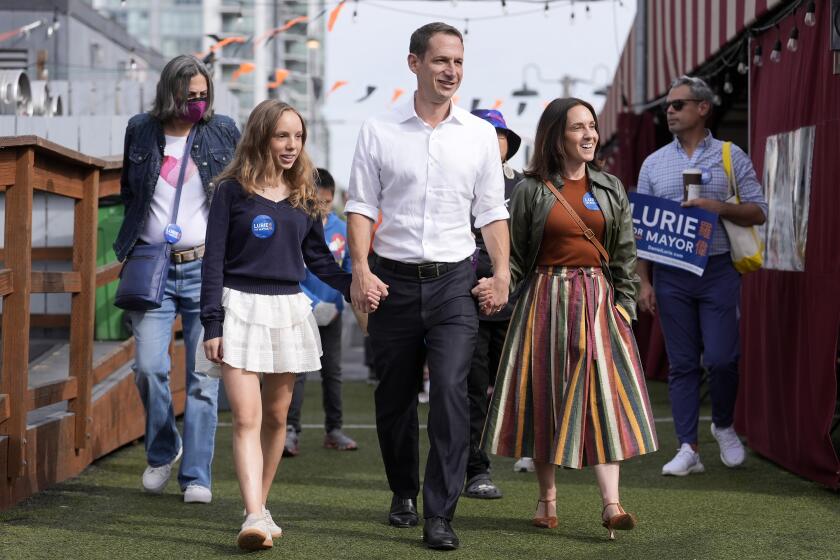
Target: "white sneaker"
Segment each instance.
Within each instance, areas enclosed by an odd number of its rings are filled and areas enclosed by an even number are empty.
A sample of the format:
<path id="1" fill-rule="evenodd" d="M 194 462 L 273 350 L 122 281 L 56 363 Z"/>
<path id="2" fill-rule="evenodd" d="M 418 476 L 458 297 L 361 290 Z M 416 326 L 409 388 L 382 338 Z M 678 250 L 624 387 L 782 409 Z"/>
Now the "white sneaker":
<path id="1" fill-rule="evenodd" d="M 273 547 L 272 537 L 267 525 L 264 514 L 260 513 L 255 513 L 247 516 L 241 527 L 237 537 L 237 545 L 244 550 L 261 550 Z"/>
<path id="2" fill-rule="evenodd" d="M 718 443 L 720 448 L 720 458 L 724 465 L 731 468 L 740 466 L 745 461 L 745 449 L 733 427 L 717 429 L 713 423 L 711 425 L 711 433 Z"/>
<path id="3" fill-rule="evenodd" d="M 276 539 L 282 537 L 282 528 L 275 523 L 273 519 L 269 510 L 263 506 L 263 512 L 268 529 L 273 539 Z M 243 517 L 247 516 L 247 511 L 243 508 Z"/>
<path id="4" fill-rule="evenodd" d="M 194 483 L 190 483 L 184 491 L 184 503 L 202 503 L 209 504 L 212 500 L 212 493 L 210 489 L 201 485 Z"/>
<path id="5" fill-rule="evenodd" d="M 662 475 L 682 476 L 686 476 L 690 474 L 701 473 L 705 471 L 704 467 L 700 461 L 699 453 L 695 452 L 689 444 L 683 443 L 675 457 L 669 462 L 662 467 Z"/>
<path id="6" fill-rule="evenodd" d="M 514 472 L 534 472 L 535 470 L 533 459 L 529 457 L 522 457 L 516 461 L 513 468 Z"/>
<path id="7" fill-rule="evenodd" d="M 269 510 L 263 507 L 263 511 L 266 523 L 269 531 L 273 540 L 282 537 L 282 528 L 275 523 L 273 519 Z"/>
<path id="8" fill-rule="evenodd" d="M 147 466 L 142 476 L 142 486 L 146 492 L 158 494 L 162 493 L 170 477 L 173 465 L 179 460 L 182 454 L 183 448 L 182 446 L 173 460 L 168 464 L 162 466 L 156 467 Z"/>

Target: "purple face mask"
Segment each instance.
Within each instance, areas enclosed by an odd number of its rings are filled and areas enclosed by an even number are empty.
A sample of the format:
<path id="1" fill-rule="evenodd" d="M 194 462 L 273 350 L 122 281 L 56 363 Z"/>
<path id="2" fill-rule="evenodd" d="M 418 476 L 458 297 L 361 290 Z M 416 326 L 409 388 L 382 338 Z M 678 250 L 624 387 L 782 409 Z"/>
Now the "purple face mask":
<path id="1" fill-rule="evenodd" d="M 206 98 L 198 98 L 189 100 L 188 99 L 186 111 L 183 117 L 186 121 L 193 123 L 199 122 L 203 117 L 207 108 L 207 102 Z"/>

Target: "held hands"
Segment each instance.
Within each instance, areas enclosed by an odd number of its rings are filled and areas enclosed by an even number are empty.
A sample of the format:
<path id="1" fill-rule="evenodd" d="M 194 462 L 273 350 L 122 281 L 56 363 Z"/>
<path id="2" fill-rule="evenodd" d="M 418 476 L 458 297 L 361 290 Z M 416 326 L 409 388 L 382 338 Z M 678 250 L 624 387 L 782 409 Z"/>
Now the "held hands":
<path id="1" fill-rule="evenodd" d="M 351 301 L 354 309 L 359 312 L 364 313 L 370 313 L 375 311 L 378 307 L 381 300 L 385 299 L 388 295 L 388 286 L 369 270 L 364 271 L 354 271 L 351 286 Z"/>
<path id="2" fill-rule="evenodd" d="M 494 276 L 491 278 L 482 278 L 472 290 L 472 295 L 478 299 L 479 307 L 482 314 L 487 315 L 492 315 L 497 313 L 503 309 L 507 303 L 509 295 L 509 279 L 498 276 Z"/>

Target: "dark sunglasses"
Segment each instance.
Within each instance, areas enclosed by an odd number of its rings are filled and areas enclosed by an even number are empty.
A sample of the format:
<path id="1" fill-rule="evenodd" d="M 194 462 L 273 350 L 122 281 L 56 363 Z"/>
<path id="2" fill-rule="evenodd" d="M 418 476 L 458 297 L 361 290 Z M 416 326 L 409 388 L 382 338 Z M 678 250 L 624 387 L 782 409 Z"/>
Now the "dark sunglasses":
<path id="1" fill-rule="evenodd" d="M 668 101 L 662 102 L 662 110 L 666 113 L 669 107 L 673 107 L 675 111 L 679 112 L 684 108 L 687 102 L 694 102 L 698 103 L 704 100 L 700 99 L 677 99 L 679 100 Z"/>

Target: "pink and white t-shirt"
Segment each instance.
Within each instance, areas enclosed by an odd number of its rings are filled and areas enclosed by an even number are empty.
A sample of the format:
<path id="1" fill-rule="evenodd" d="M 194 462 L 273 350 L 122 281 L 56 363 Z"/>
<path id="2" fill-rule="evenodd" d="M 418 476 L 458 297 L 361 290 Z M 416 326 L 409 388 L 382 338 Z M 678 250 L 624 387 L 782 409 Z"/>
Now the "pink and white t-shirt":
<path id="1" fill-rule="evenodd" d="M 151 205 L 150 213 L 143 232 L 140 236 L 141 241 L 152 244 L 164 242 L 164 230 L 170 222 L 172 209 L 176 192 L 176 188 L 187 137 L 167 136 L 164 156 Z M 197 167 L 191 157 L 187 164 L 177 218 L 177 223 L 182 231 L 181 239 L 172 246 L 174 250 L 188 249 L 204 243 L 209 212 L 209 206 Z"/>

